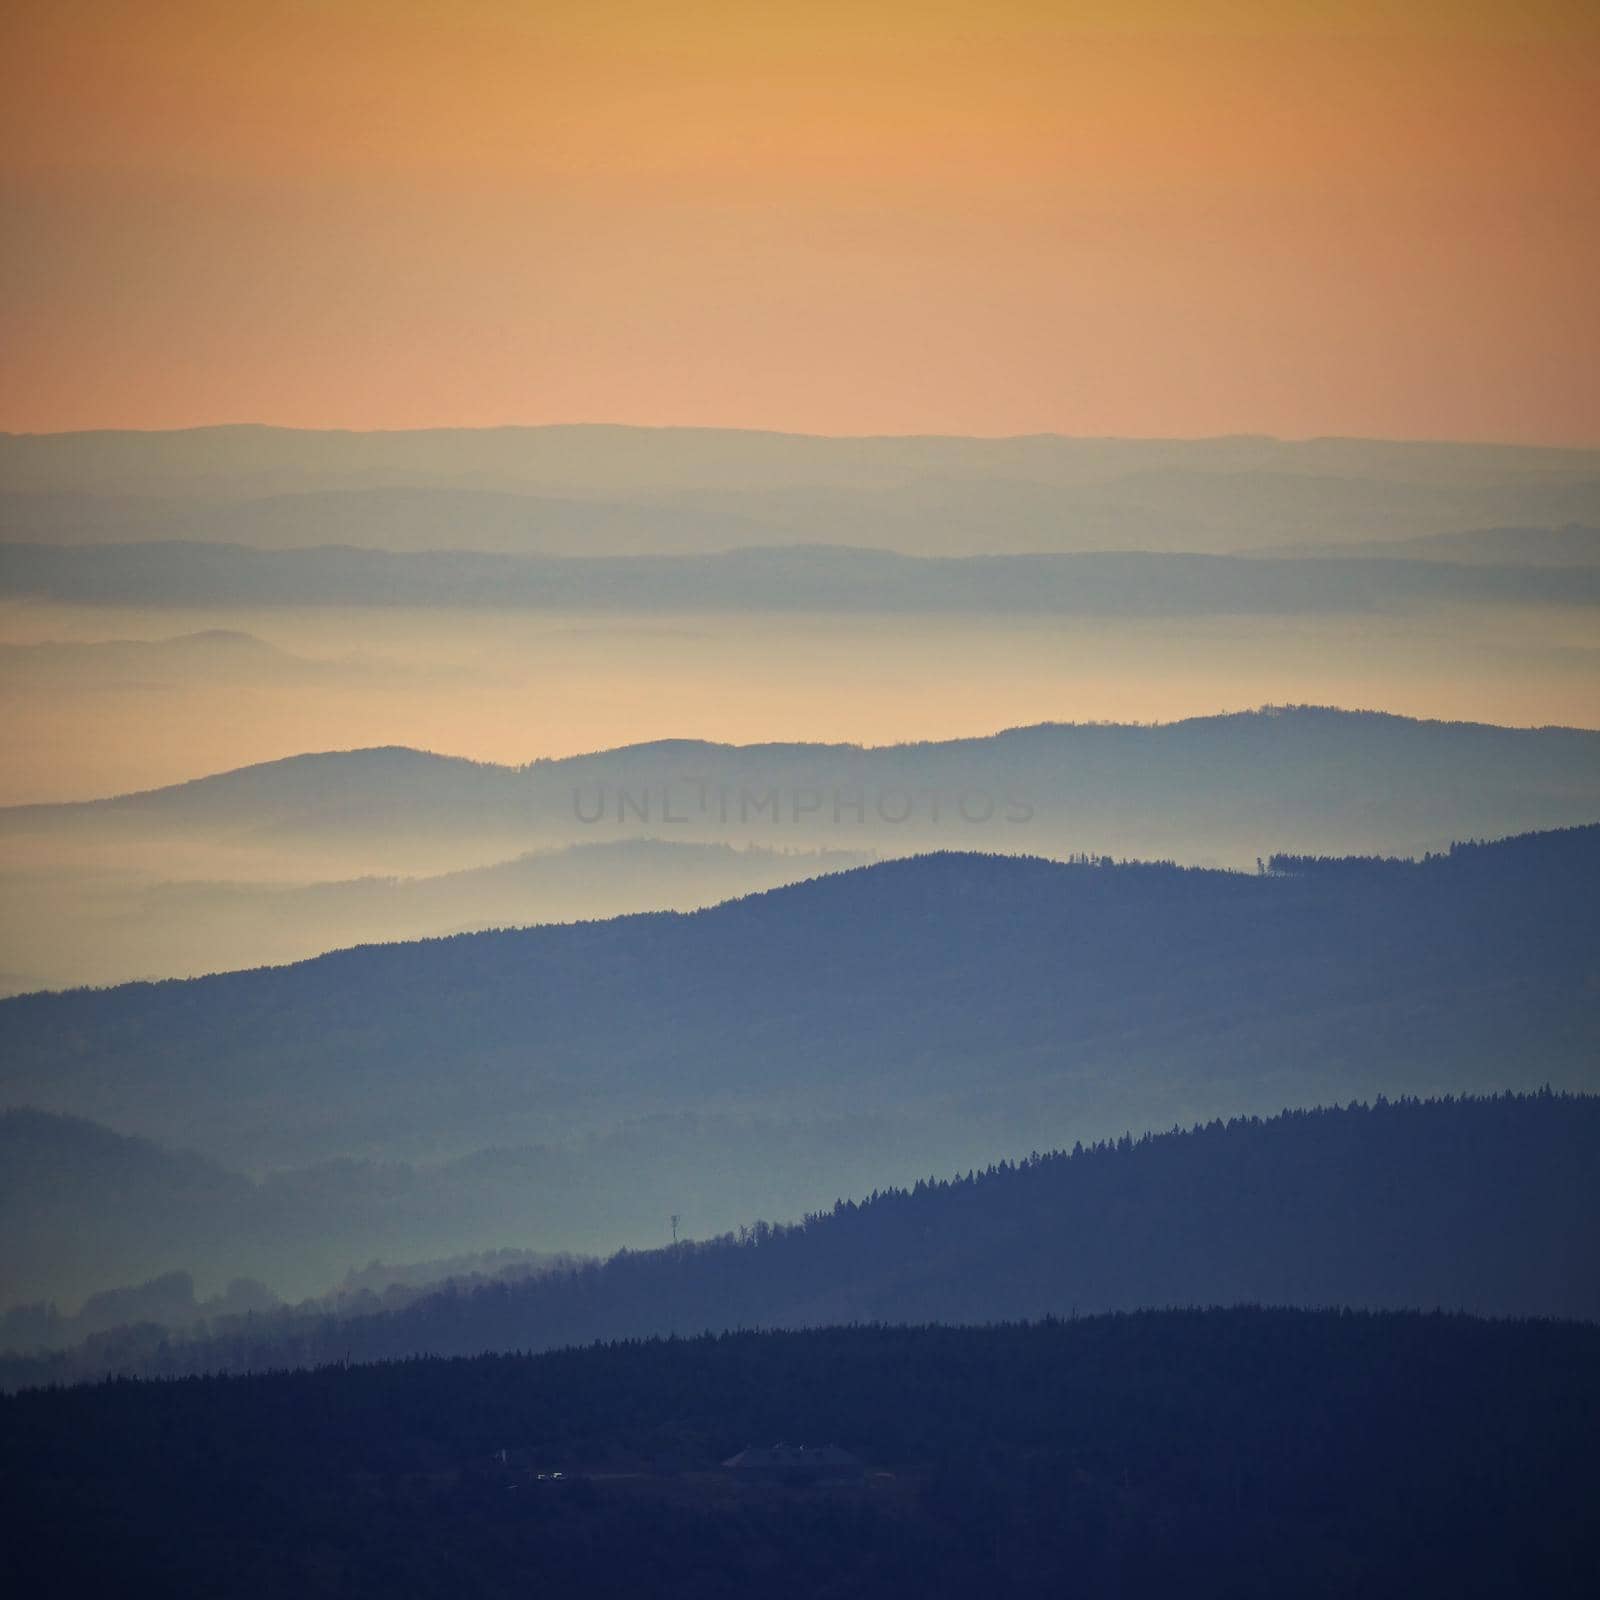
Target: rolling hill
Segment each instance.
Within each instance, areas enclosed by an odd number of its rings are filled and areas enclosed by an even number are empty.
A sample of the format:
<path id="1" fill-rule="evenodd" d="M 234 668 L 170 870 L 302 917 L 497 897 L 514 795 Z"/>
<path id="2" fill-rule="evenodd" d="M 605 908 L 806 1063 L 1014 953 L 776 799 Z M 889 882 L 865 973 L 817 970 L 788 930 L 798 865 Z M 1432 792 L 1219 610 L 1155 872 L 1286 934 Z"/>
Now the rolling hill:
<path id="1" fill-rule="evenodd" d="M 355 949 L 286 968 L 0 1001 L 0 1098 L 83 1116 L 254 1169 L 353 1154 L 439 1159 L 492 1143 L 564 1143 L 654 1116 L 717 1114 L 804 1122 L 875 1115 L 890 1124 L 878 1143 L 882 1179 L 964 1163 L 1033 1142 L 1372 1094 L 1590 1085 L 1600 1056 L 1600 1012 L 1592 1002 L 1600 955 L 1600 825 L 1459 848 L 1422 862 L 1292 863 L 1266 875 L 955 854 L 899 860 L 813 880 L 707 910 Z M 707 1207 L 730 1222 L 766 1205 L 758 1190 Z M 813 1174 L 818 1189 L 839 1193 L 825 1159 Z"/>

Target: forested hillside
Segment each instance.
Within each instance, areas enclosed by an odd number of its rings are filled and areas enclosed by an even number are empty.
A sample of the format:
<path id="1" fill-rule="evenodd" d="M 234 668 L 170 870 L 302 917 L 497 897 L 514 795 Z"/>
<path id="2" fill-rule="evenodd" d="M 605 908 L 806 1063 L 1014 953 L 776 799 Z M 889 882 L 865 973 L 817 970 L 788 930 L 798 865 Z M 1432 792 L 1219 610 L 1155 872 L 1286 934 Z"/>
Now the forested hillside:
<path id="1" fill-rule="evenodd" d="M 16 998 L 0 1003 L 0 1096 L 11 1103 L 94 1117 L 122 1131 L 190 1146 L 231 1165 L 282 1166 L 339 1154 L 445 1158 L 491 1144 L 549 1144 L 680 1112 L 808 1123 L 869 1114 L 887 1119 L 873 1183 L 953 1169 L 1045 1142 L 1372 1095 L 1591 1085 L 1600 1049 L 1593 985 L 1600 958 L 1600 826 L 1516 839 L 1382 870 L 1243 874 L 954 854 L 890 862 L 739 900 L 710 910 L 357 949 L 295 966 L 188 981 Z M 708 1195 L 706 1232 L 769 1209 L 764 1193 Z M 669 1183 L 641 1199 L 640 1218 L 681 1211 Z M 843 1192 L 824 1161 L 810 1170 L 817 1200 Z"/>
<path id="2" fill-rule="evenodd" d="M 137 1371 L 152 1375 L 557 1346 L 607 1339 L 747 1327 L 799 1327 L 841 1322 L 977 1323 L 1144 1307 L 1249 1303 L 1455 1310 L 1600 1319 L 1600 1098 L 1543 1095 L 1390 1103 L 1232 1121 L 995 1165 L 979 1173 L 840 1202 L 791 1227 L 758 1222 L 729 1236 L 544 1272 L 534 1278 L 427 1296 L 392 1313 L 341 1318 L 324 1306 L 213 1320 L 182 1336 L 135 1326 L 57 1356 L 0 1361 L 0 1380 L 9 1386 Z"/>
<path id="3" fill-rule="evenodd" d="M 1600 1402 L 1600 1329 L 1563 1323 L 1241 1310 L 1146 1314 L 977 1330 L 864 1328 L 616 1345 L 538 1356 L 414 1362 L 168 1384 L 115 1383 L 0 1399 L 0 1467 L 11 1530 L 0 1550 L 0 1581 L 15 1594 L 410 1596 L 514 1592 L 608 1596 L 835 1596 L 1112 1593 L 1128 1596 L 1590 1596 L 1600 1572 L 1600 1458 L 1592 1447 Z M 854 1451 L 868 1474 L 847 1487 L 740 1484 L 717 1465 L 747 1445 L 782 1439 Z"/>

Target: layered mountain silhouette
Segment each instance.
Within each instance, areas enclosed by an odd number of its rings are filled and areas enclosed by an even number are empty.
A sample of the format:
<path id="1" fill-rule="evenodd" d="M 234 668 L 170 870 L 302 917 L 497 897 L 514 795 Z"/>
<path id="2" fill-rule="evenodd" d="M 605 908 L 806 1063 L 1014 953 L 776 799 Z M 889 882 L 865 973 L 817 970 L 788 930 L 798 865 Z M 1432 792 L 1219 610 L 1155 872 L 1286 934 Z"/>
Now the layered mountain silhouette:
<path id="1" fill-rule="evenodd" d="M 789 1227 L 758 1223 L 726 1237 L 427 1294 L 395 1310 L 346 1316 L 324 1303 L 230 1316 L 224 1308 L 182 1339 L 135 1326 L 64 1355 L 0 1366 L 11 1382 L 90 1377 L 107 1368 L 169 1374 L 582 1345 L 602 1340 L 756 1327 L 794 1328 L 844 1323 L 989 1323 L 1149 1307 L 1251 1303 L 1313 1307 L 1412 1308 L 1600 1319 L 1600 1100 L 1545 1094 L 1398 1102 L 1240 1119 L 994 1165 L 983 1171 L 838 1202 Z M 178 1281 L 178 1316 L 192 1322 L 192 1285 Z"/>
<path id="2" fill-rule="evenodd" d="M 66 603 L 162 606 L 293 606 L 520 607 L 549 612 L 702 613 L 712 612 L 955 613 L 1114 618 L 1362 614 L 1450 605 L 1593 605 L 1600 601 L 1600 571 L 1594 565 L 1430 559 L 1368 549 L 1342 556 L 1227 555 L 1130 551 L 940 557 L 823 544 L 736 549 L 707 554 L 589 557 L 430 550 L 407 552 L 328 545 L 277 551 L 235 544 L 160 541 L 122 544 L 0 543 L 0 594 Z"/>
<path id="3" fill-rule="evenodd" d="M 1557 528 L 1511 527 L 1437 533 L 1402 539 L 1377 539 L 1327 545 L 1303 545 L 1261 554 L 1295 552 L 1305 556 L 1366 557 L 1405 560 L 1426 560 L 1495 566 L 1545 566 L 1563 568 L 1600 566 L 1600 527 L 1572 525 Z"/>
<path id="4" fill-rule="evenodd" d="M 113 686 L 123 690 L 178 681 L 188 674 L 204 674 L 210 681 L 291 675 L 311 679 L 328 672 L 325 664 L 298 657 L 239 630 L 209 629 L 170 638 L 0 644 L 0 670 L 10 691 Z"/>
<path id="5" fill-rule="evenodd" d="M 1292 442 L 1248 437 L 1187 441 L 1020 438 L 826 438 L 724 430 L 576 426 L 354 434 L 248 427 L 0 438 L 0 533 L 12 541 L 90 542 L 174 537 L 284 546 L 340 543 L 390 548 L 483 549 L 595 555 L 714 550 L 736 544 L 857 543 L 925 553 L 1118 549 L 1225 551 L 1284 541 L 1412 536 L 1501 525 L 1548 527 L 1600 520 L 1600 452 L 1331 439 Z"/>
<path id="6" fill-rule="evenodd" d="M 981 738 L 889 746 L 794 744 L 733 745 L 666 740 L 514 768 L 393 748 L 303 755 L 151 791 L 92 802 L 0 808 L 0 838 L 144 836 L 302 846 L 323 842 L 346 861 L 376 842 L 457 838 L 475 853 L 515 854 L 534 845 L 633 836 L 901 852 L 940 845 L 1064 855 L 1079 852 L 1247 864 L 1274 851 L 1414 854 L 1463 839 L 1590 822 L 1600 815 L 1600 732 L 1571 729 L 1515 729 L 1308 707 L 1272 708 L 1160 725 L 1044 724 Z"/>
<path id="7" fill-rule="evenodd" d="M 216 1298 L 240 1300 L 242 1286 L 268 1305 L 276 1294 L 323 1297 L 334 1283 L 380 1291 L 395 1283 L 421 1284 L 484 1268 L 473 1256 L 485 1240 L 550 1233 L 553 1192 L 584 1181 L 580 1163 L 554 1150 L 485 1151 L 456 1162 L 420 1167 L 343 1162 L 290 1170 L 256 1181 L 193 1152 L 115 1133 L 88 1120 L 20 1109 L 0 1113 L 0 1311 L 15 1313 L 0 1329 L 0 1348 L 31 1348 L 27 1328 L 78 1319 L 87 1334 L 136 1320 L 175 1326 L 228 1311 Z M 54 1332 L 36 1342 L 62 1342 Z"/>
<path id="8" fill-rule="evenodd" d="M 1593 987 L 1600 958 L 1600 826 L 1456 848 L 1424 862 L 1290 863 L 1265 875 L 957 854 L 902 860 L 828 876 L 712 909 L 356 949 L 295 966 L 180 982 L 17 998 L 0 1003 L 0 1098 L 82 1116 L 258 1169 L 346 1153 L 440 1159 L 492 1143 L 554 1144 L 685 1111 L 814 1125 L 827 1117 L 881 1117 L 879 1182 L 1004 1153 L 1022 1142 L 1374 1094 L 1591 1084 L 1600 1047 Z M 754 1187 L 733 1195 L 697 1162 L 673 1156 L 626 1188 L 641 1217 L 688 1209 L 671 1201 L 692 1184 L 710 1215 L 731 1221 L 767 1207 L 763 1186 L 843 1192 L 824 1152 L 802 1139 L 799 1160 L 757 1159 Z"/>
<path id="9" fill-rule="evenodd" d="M 548 1251 L 598 1250 L 668 1237 L 668 1206 L 681 1206 L 704 1227 L 741 1218 L 738 1206 L 758 1200 L 772 1216 L 799 1216 L 829 1194 L 864 1194 L 908 1165 L 896 1148 L 893 1119 L 875 1115 L 777 1119 L 707 1112 L 653 1117 L 560 1144 L 494 1144 L 445 1161 L 409 1162 L 339 1158 L 287 1166 L 253 1178 L 182 1147 L 184 1135 L 164 1144 L 116 1133 L 87 1119 L 19 1109 L 0 1112 L 0 1306 L 55 1307 L 67 1316 L 87 1297 L 191 1272 L 203 1299 L 224 1293 L 237 1278 L 259 1280 L 292 1300 L 321 1293 L 355 1263 L 463 1256 L 493 1245 Z"/>
<path id="10" fill-rule="evenodd" d="M 12 992 L 199 974 L 300 960 L 346 946 L 667 909 L 690 909 L 869 861 L 870 851 L 792 850 L 628 837 L 526 852 L 512 860 L 442 874 L 287 883 L 225 880 L 153 881 L 125 870 L 17 870 L 0 884 L 27 904 L 25 911 L 0 923 L 0 966 L 31 973 L 32 982 L 12 982 Z"/>

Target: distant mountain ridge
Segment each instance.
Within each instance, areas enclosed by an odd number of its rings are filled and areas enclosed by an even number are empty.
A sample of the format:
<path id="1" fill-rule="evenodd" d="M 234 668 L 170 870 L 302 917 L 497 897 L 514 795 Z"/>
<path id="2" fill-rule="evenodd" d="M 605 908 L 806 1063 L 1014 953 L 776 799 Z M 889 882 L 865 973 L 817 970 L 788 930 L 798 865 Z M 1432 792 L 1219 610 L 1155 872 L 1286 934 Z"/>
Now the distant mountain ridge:
<path id="1" fill-rule="evenodd" d="M 1600 730 L 1506 728 L 1313 707 L 1269 707 L 1165 724 L 1043 724 L 975 738 L 892 746 L 780 744 L 738 746 L 669 739 L 512 768 L 399 748 L 300 755 L 137 794 L 60 805 L 0 808 L 0 837 L 100 829 L 271 841 L 325 837 L 348 847 L 382 836 L 463 836 L 508 856 L 534 847 L 630 836 L 903 853 L 942 847 L 1248 863 L 1273 852 L 1413 854 L 1465 840 L 1600 820 Z"/>
<path id="2" fill-rule="evenodd" d="M 913 555 L 840 544 L 783 545 L 689 554 L 581 555 L 499 554 L 470 549 L 405 551 L 322 545 L 279 551 L 225 543 L 162 542 L 66 545 L 0 543 L 0 593 L 70 604 L 190 606 L 352 606 L 523 607 L 544 611 L 656 613 L 756 612 L 1025 614 L 1108 617 L 1358 614 L 1454 604 L 1579 606 L 1600 603 L 1600 572 L 1590 567 L 1418 559 L 1369 548 L 1337 556 L 1154 552 L 1137 548 L 1048 554 Z"/>
<path id="3" fill-rule="evenodd" d="M 861 543 L 923 553 L 1121 549 L 1227 551 L 1287 540 L 1409 536 L 1501 524 L 1549 527 L 1600 520 L 1600 451 L 1327 438 L 1292 442 L 1249 436 L 1194 440 L 909 437 L 829 438 L 729 430 L 581 426 L 349 433 L 242 426 L 162 432 L 0 437 L 0 535 L 12 541 L 91 542 L 172 535 L 282 547 L 335 542 L 387 548 L 449 547 L 593 555 L 717 549 L 732 544 Z"/>
<path id="4" fill-rule="evenodd" d="M 1600 565 L 1600 527 L 1570 525 L 1558 528 L 1512 527 L 1439 533 L 1395 540 L 1364 540 L 1338 545 L 1307 545 L 1257 552 L 1264 555 L 1293 553 L 1308 557 L 1357 557 L 1497 565 L 1529 565 L 1568 568 Z"/>
<path id="5" fill-rule="evenodd" d="M 263 681 L 270 673 L 280 680 L 286 675 L 298 680 L 327 678 L 330 664 L 301 657 L 240 629 L 210 628 L 165 638 L 44 641 L 25 643 L 0 642 L 0 669 L 12 694 L 26 685 L 30 690 L 113 685 L 123 691 L 148 684 L 181 682 L 186 674 L 204 674 L 211 684 L 221 680 Z"/>

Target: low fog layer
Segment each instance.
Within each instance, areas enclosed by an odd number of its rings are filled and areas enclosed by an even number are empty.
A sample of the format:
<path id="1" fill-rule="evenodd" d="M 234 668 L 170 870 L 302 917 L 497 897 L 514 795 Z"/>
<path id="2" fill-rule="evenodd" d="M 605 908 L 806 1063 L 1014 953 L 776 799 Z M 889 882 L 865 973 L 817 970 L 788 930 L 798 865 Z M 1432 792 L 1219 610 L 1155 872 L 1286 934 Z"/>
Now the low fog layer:
<path id="1" fill-rule="evenodd" d="M 43 1305 L 16 1308 L 0 1325 L 0 1387 L 131 1371 L 167 1375 L 501 1349 L 533 1350 L 643 1336 L 838 1323 L 982 1323 L 1206 1302 L 1366 1308 L 1447 1306 L 1483 1314 L 1600 1317 L 1600 1277 L 1591 1269 L 1600 1240 L 1600 1099 L 1546 1094 L 1390 1102 L 1210 1123 L 1194 1130 L 1110 1141 L 813 1208 L 804 1222 L 775 1227 L 760 1221 L 718 1238 L 620 1254 L 600 1265 L 510 1251 L 396 1268 L 378 1262 L 346 1275 L 336 1291 L 295 1306 L 278 1306 L 263 1285 L 235 1279 L 221 1294 L 198 1299 L 192 1274 L 180 1271 L 94 1297 L 71 1317 Z M 29 1361 L 2 1354 L 73 1346 L 70 1353 Z M 1394 1228 L 1398 1194 L 1405 1195 L 1405 1227 Z M 88 1144 L 94 1129 L 60 1130 Z M 167 1233 L 169 1250 L 190 1239 Z"/>
<path id="2" fill-rule="evenodd" d="M 1594 828 L 1450 848 L 1599 818 L 1600 453 L 1335 441 L 830 440 L 618 428 L 324 436 L 249 429 L 0 441 L 0 697 L 9 759 L 0 781 L 0 986 L 14 991 L 225 970 L 209 980 L 28 996 L 0 1003 L 0 1279 L 57 1344 L 148 1315 L 176 1326 L 270 1311 L 271 1296 L 324 1296 L 363 1262 L 453 1262 L 486 1250 L 599 1252 L 709 1234 L 1080 1138 L 1360 1096 L 1596 1085 Z M 813 1284 L 816 1313 L 963 1315 L 930 1262 L 925 1298 Z M 751 1292 L 750 1315 L 812 1315 Z M 742 1272 L 741 1245 L 704 1268 Z"/>
<path id="3" fill-rule="evenodd" d="M 655 910 L 687 910 L 867 861 L 872 853 L 842 849 L 792 850 L 637 838 L 540 850 L 490 865 L 430 876 L 292 882 L 277 856 L 257 866 L 279 868 L 277 881 L 163 878 L 128 867 L 0 868 L 0 993 L 185 976 L 295 961 L 340 947 Z M 196 867 L 207 860 L 202 848 L 186 858 Z"/>

